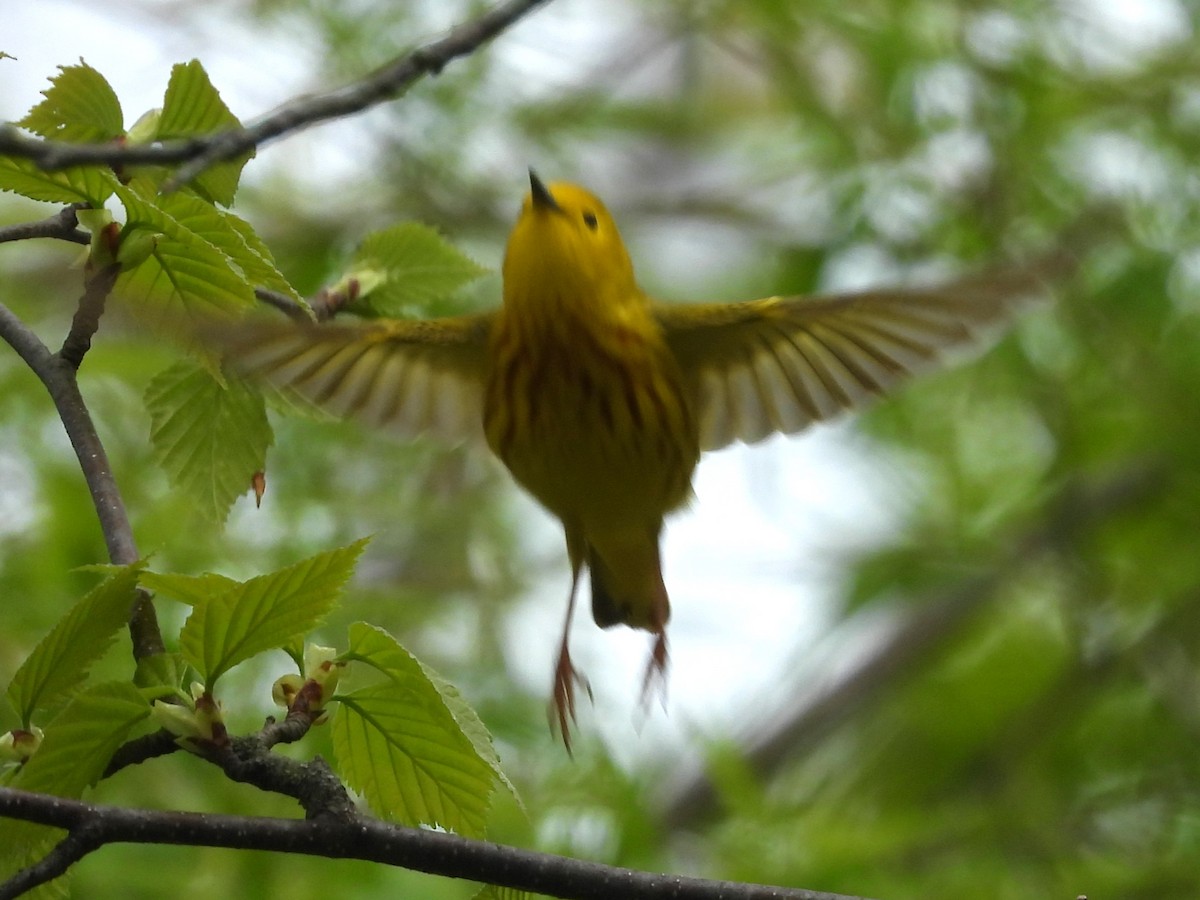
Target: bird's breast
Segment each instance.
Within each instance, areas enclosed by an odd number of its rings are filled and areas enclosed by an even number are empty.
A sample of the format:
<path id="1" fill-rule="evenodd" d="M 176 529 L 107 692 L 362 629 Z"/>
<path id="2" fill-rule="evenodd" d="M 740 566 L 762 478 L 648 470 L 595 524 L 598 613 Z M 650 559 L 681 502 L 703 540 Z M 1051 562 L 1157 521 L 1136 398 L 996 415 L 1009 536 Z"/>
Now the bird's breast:
<path id="1" fill-rule="evenodd" d="M 653 322 L 610 322 L 603 327 L 562 317 L 540 328 L 500 322 L 492 337 L 490 374 L 484 405 L 484 427 L 490 447 L 524 486 L 548 508 L 565 519 L 583 505 L 594 511 L 607 504 L 612 515 L 628 515 L 633 507 L 658 508 L 658 516 L 685 501 L 689 493 L 690 477 L 698 457 L 698 429 L 677 368 Z"/>

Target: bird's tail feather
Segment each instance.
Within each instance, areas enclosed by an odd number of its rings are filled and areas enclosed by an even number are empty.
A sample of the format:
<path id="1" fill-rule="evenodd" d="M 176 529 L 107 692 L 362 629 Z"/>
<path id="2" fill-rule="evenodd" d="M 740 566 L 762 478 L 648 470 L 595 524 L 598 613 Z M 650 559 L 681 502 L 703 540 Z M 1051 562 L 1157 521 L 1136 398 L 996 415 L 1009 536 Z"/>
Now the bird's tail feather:
<path id="1" fill-rule="evenodd" d="M 647 533 L 617 536 L 588 542 L 587 557 L 591 585 L 593 617 L 597 624 L 605 628 L 621 624 L 661 633 L 669 617 L 669 601 L 662 575 L 657 528 Z"/>

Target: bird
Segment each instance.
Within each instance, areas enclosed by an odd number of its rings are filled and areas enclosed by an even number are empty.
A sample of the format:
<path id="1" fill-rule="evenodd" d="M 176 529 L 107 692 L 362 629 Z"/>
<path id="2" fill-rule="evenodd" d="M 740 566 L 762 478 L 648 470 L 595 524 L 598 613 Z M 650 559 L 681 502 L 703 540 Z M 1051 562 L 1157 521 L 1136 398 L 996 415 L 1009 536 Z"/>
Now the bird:
<path id="1" fill-rule="evenodd" d="M 530 169 L 530 185 L 507 242 L 502 269 L 502 304 L 488 311 L 434 319 L 375 319 L 349 323 L 272 321 L 241 323 L 223 351 L 235 371 L 299 395 L 329 412 L 411 436 L 427 432 L 449 441 L 483 443 L 563 528 L 571 575 L 566 614 L 553 672 L 551 723 L 570 753 L 577 689 L 592 691 L 570 657 L 569 636 L 582 574 L 589 573 L 592 617 L 601 628 L 623 625 L 650 633 L 651 647 L 643 680 L 643 697 L 668 668 L 667 628 L 671 607 L 662 572 L 660 538 L 666 516 L 690 502 L 692 477 L 702 453 L 739 441 L 753 444 L 776 432 L 791 434 L 875 398 L 1008 317 L 1022 299 L 1039 292 L 1045 278 L 1037 266 L 1016 267 L 938 285 L 810 296 L 775 296 L 735 302 L 677 303 L 654 301 L 637 283 L 631 259 L 611 213 L 594 193 L 572 182 L 545 183 Z"/>

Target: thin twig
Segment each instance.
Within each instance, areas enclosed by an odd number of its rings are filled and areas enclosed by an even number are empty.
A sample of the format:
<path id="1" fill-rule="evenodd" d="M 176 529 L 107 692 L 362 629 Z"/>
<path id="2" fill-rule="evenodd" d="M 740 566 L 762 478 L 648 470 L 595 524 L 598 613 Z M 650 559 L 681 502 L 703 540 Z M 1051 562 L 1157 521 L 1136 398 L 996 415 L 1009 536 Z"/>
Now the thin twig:
<path id="1" fill-rule="evenodd" d="M 329 818 L 347 821 L 356 816 L 355 806 L 340 779 L 321 758 L 305 762 L 272 753 L 271 748 L 282 743 L 293 743 L 302 739 L 313 726 L 315 716 L 303 710 L 292 710 L 280 721 L 270 717 L 257 734 L 233 738 L 223 743 L 196 749 L 200 756 L 221 768 L 230 779 L 296 799 L 309 818 Z M 169 731 L 161 730 L 127 742 L 116 751 L 105 770 L 104 777 L 110 777 L 122 769 L 181 749 Z"/>
<path id="2" fill-rule="evenodd" d="M 442 38 L 412 50 L 358 82 L 328 92 L 297 98 L 246 126 L 186 140 L 166 141 L 154 145 L 102 144 L 76 144 L 26 137 L 12 128 L 0 128 L 0 153 L 31 159 L 44 171 L 88 164 L 128 165 L 132 164 L 183 164 L 165 190 L 188 183 L 209 166 L 237 157 L 269 141 L 312 125 L 351 115 L 396 96 L 426 75 L 435 75 L 456 58 L 468 55 L 548 0 L 506 0 L 473 20 L 461 23 Z"/>
<path id="3" fill-rule="evenodd" d="M 112 473 L 104 448 L 78 386 L 76 364 L 59 353 L 52 353 L 32 331 L 4 305 L 0 303 L 0 337 L 7 341 L 41 380 L 50 395 L 74 449 L 93 500 L 110 559 L 115 564 L 129 564 L 138 560 L 139 555 L 123 500 Z M 129 620 L 135 658 L 140 659 L 165 651 L 153 606 L 145 592 L 139 592 Z M 112 273 L 104 269 L 101 274 L 92 273 L 84 297 L 111 284 Z M 83 322 L 80 334 L 89 326 Z M 91 303 L 99 302 L 93 295 Z"/>
<path id="4" fill-rule="evenodd" d="M 293 710 L 281 721 L 270 719 L 256 735 L 236 737 L 224 745 L 211 748 L 204 756 L 209 761 L 219 766 L 231 780 L 252 785 L 266 791 L 292 797 L 298 801 L 309 819 L 349 821 L 356 817 L 356 809 L 342 781 L 320 756 L 304 762 L 269 752 L 277 744 L 295 742 L 303 738 L 313 726 L 314 717 L 306 712 Z"/>
<path id="5" fill-rule="evenodd" d="M 313 321 L 313 315 L 301 304 L 286 294 L 261 287 L 255 287 L 255 295 L 258 300 L 277 309 L 294 321 L 303 322 L 309 322 Z"/>
<path id="6" fill-rule="evenodd" d="M 176 752 L 180 749 L 173 734 L 161 728 L 159 731 L 144 735 L 125 743 L 113 754 L 106 767 L 102 777 L 108 778 L 125 768 Z"/>
<path id="7" fill-rule="evenodd" d="M 59 357 L 77 371 L 91 345 L 91 339 L 98 330 L 108 296 L 111 292 L 120 273 L 119 267 L 115 264 L 89 274 L 85 281 L 85 291 L 78 304 L 67 336 L 58 353 Z"/>
<path id="8" fill-rule="evenodd" d="M 70 204 L 58 213 L 40 221 L 16 224 L 0 228 L 0 243 L 39 238 L 51 238 L 86 245 L 90 242 L 90 235 L 78 227 L 76 212 L 78 207 Z"/>
<path id="9" fill-rule="evenodd" d="M 78 387 L 75 365 L 58 354 L 52 353 L 30 329 L 4 305 L 0 303 L 0 335 L 11 345 L 47 388 L 64 425 L 84 472 L 101 523 L 111 562 L 119 565 L 135 562 L 139 557 L 120 494 L 112 475 L 105 452 Z"/>
<path id="10" fill-rule="evenodd" d="M 35 863 L 16 873 L 6 882 L 0 885 L 0 897 L 17 897 L 64 874 L 74 864 L 103 845 L 102 837 L 96 834 L 97 829 L 92 821 L 84 821 L 77 828 L 73 829 L 47 854 Z"/>
<path id="11" fill-rule="evenodd" d="M 97 805 L 0 787 L 0 815 L 66 829 L 81 836 L 40 862 L 41 870 L 26 869 L 0 887 L 0 900 L 13 897 L 59 874 L 84 853 L 109 843 L 126 842 L 266 850 L 322 857 L 366 860 L 444 876 L 478 881 L 565 898 L 604 900 L 619 897 L 629 900 L 717 900 L 857 900 L 848 896 L 809 890 L 706 880 L 637 871 L 466 838 L 453 834 L 406 827 L 360 817 L 349 821 L 303 820 L 171 812 Z"/>
<path id="12" fill-rule="evenodd" d="M 140 558 L 121 495 L 114 479 L 108 459 L 78 385 L 75 362 L 58 353 L 41 363 L 32 366 L 49 392 L 77 455 L 92 496 L 104 535 L 111 562 L 122 565 L 133 563 Z M 94 292 L 90 284 L 84 298 Z"/>

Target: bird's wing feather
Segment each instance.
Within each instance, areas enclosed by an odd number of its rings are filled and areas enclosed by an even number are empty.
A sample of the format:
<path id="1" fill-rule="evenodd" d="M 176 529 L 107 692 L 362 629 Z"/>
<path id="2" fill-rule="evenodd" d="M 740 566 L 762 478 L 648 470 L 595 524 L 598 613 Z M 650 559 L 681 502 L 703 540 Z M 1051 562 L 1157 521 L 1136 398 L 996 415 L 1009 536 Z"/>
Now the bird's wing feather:
<path id="1" fill-rule="evenodd" d="M 973 341 L 981 330 L 1005 318 L 1018 301 L 1038 291 L 1045 273 L 1036 266 L 925 289 L 881 290 L 839 295 L 761 299 L 736 303 L 692 305 L 657 304 L 654 310 L 680 366 L 700 424 L 702 449 L 716 449 L 737 440 L 753 443 L 775 432 L 793 433 L 891 389 L 896 383 L 933 362 L 941 352 Z"/>
<path id="2" fill-rule="evenodd" d="M 300 397 L 335 415 L 353 418 L 409 436 L 427 432 L 451 442 L 482 440 L 481 408 L 487 364 L 487 344 L 494 313 L 429 320 L 379 320 L 368 325 L 300 324 L 281 322 L 244 322 L 218 338 L 227 364 L 238 374 L 264 381 Z"/>

